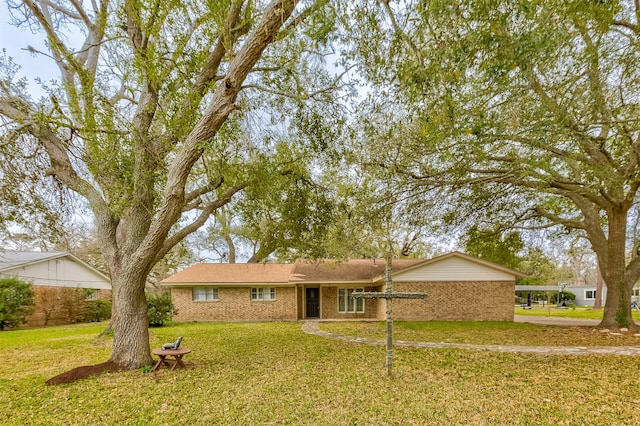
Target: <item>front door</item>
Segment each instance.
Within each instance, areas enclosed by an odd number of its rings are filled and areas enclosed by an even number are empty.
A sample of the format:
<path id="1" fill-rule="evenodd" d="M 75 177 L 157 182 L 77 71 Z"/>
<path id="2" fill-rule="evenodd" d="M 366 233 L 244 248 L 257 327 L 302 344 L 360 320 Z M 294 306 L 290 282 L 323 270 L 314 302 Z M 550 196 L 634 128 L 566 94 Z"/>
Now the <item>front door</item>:
<path id="1" fill-rule="evenodd" d="M 319 311 L 319 288 L 306 288 L 305 294 L 306 298 L 306 318 L 318 318 L 320 314 Z"/>

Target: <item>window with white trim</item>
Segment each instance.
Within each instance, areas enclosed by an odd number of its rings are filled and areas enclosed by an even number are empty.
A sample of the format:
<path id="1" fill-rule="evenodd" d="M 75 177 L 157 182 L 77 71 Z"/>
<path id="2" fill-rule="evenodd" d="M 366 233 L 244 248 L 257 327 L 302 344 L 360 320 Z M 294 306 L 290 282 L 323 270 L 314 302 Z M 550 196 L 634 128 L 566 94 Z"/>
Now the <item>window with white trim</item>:
<path id="1" fill-rule="evenodd" d="M 251 301 L 265 301 L 276 300 L 276 289 L 273 287 L 268 288 L 266 287 L 256 287 L 251 289 Z"/>
<path id="2" fill-rule="evenodd" d="M 194 287 L 192 290 L 192 301 L 218 301 L 218 289 L 214 287 Z"/>
<path id="3" fill-rule="evenodd" d="M 354 298 L 352 295 L 353 292 L 362 292 L 364 289 L 340 288 L 338 290 L 338 313 L 364 313 L 364 298 Z"/>
<path id="4" fill-rule="evenodd" d="M 596 290 L 585 290 L 585 300 L 595 300 L 596 298 Z"/>

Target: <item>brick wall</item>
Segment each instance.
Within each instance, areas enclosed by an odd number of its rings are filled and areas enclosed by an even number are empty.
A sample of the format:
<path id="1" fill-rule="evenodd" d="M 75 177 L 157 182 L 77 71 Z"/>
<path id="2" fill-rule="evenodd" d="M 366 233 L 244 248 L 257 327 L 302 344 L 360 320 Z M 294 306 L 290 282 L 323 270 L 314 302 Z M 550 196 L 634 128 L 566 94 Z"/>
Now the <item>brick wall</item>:
<path id="1" fill-rule="evenodd" d="M 377 318 L 379 300 L 373 299 L 364 300 L 364 313 L 338 313 L 338 287 L 321 287 L 321 313 L 322 319 L 366 319 Z M 376 289 L 372 287 L 366 287 L 364 291 L 376 291 Z"/>
<path id="2" fill-rule="evenodd" d="M 395 320 L 462 320 L 485 321 L 514 321 L 514 301 L 515 283 L 502 281 L 494 282 L 481 282 L 427 282 L 393 283 L 393 290 L 401 292 L 423 292 L 427 293 L 427 299 L 419 300 L 398 299 L 393 301 L 393 315 Z M 381 315 L 380 319 L 384 319 L 384 308 Z"/>
<path id="3" fill-rule="evenodd" d="M 296 286 L 296 302 L 298 307 L 297 314 L 297 319 L 299 320 L 303 319 L 304 311 L 305 309 L 303 305 L 304 301 L 305 288 L 301 286 Z"/>
<path id="4" fill-rule="evenodd" d="M 24 326 L 31 327 L 37 327 L 75 323 L 83 308 L 84 298 L 84 294 L 81 289 L 76 288 L 34 285 L 32 287 L 34 291 L 36 304 L 34 313 L 26 318 L 27 322 Z M 99 299 L 110 300 L 112 291 L 99 289 Z"/>
<path id="5" fill-rule="evenodd" d="M 251 301 L 250 287 L 218 287 L 218 301 L 192 301 L 192 287 L 173 287 L 171 291 L 173 304 L 179 313 L 172 318 L 176 321 L 257 321 L 280 320 L 297 320 L 296 305 L 296 287 L 276 287 L 276 301 Z"/>

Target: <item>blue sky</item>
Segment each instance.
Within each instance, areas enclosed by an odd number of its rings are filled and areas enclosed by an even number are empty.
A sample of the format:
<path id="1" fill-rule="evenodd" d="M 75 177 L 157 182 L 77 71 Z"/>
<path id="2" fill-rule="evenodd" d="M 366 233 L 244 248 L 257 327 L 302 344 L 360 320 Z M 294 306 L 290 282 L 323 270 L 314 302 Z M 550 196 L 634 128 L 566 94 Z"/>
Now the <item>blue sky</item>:
<path id="1" fill-rule="evenodd" d="M 46 80 L 57 79 L 59 74 L 57 68 L 51 59 L 44 57 L 40 55 L 36 56 L 30 53 L 26 50 L 28 46 L 32 46 L 42 51 L 47 51 L 44 42 L 44 34 L 40 33 L 35 34 L 28 28 L 17 28 L 10 23 L 11 19 L 5 2 L 0 0 L 0 50 L 5 49 L 8 55 L 13 57 L 15 63 L 21 65 L 20 74 L 28 78 L 31 95 L 35 97 L 44 94 L 35 82 L 35 78 L 38 76 Z"/>

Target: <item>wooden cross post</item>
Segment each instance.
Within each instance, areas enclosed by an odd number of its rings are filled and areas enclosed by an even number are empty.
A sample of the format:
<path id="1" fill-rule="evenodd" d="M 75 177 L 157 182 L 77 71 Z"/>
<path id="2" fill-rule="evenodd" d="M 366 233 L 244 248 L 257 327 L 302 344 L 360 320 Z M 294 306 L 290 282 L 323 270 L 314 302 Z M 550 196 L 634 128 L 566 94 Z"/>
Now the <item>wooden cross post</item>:
<path id="1" fill-rule="evenodd" d="M 393 328 L 393 320 L 392 303 L 393 299 L 424 299 L 428 296 L 424 293 L 418 292 L 393 292 L 392 287 L 392 276 L 391 259 L 387 258 L 385 273 L 385 292 L 353 292 L 351 296 L 355 298 L 372 299 L 386 299 L 386 361 L 385 365 L 388 377 L 391 377 L 392 372 Z"/>

